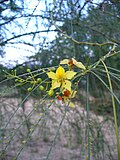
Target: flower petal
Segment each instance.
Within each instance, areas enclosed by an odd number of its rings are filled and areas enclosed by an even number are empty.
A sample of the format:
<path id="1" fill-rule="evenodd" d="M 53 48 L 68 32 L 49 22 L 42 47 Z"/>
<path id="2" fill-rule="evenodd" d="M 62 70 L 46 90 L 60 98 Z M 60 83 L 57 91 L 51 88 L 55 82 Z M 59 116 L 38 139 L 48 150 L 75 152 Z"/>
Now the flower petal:
<path id="1" fill-rule="evenodd" d="M 84 69 L 86 69 L 84 65 L 80 62 L 78 62 L 73 58 L 72 57 L 73 64 L 79 68 L 86 70 Z"/>
<path id="2" fill-rule="evenodd" d="M 60 64 L 68 64 L 69 60 L 67 59 L 65 59 L 61 61 Z"/>
<path id="3" fill-rule="evenodd" d="M 76 65 L 77 61 L 73 58 L 72 57 L 73 64 Z"/>
<path id="4" fill-rule="evenodd" d="M 77 92 L 77 91 L 72 90 L 71 95 L 70 99 L 71 98 L 74 98 Z"/>
<path id="5" fill-rule="evenodd" d="M 53 72 L 48 72 L 47 74 L 49 78 L 53 79 L 57 79 L 57 77 L 55 73 Z"/>
<path id="6" fill-rule="evenodd" d="M 65 80 L 66 78 L 65 71 L 63 67 L 61 65 L 56 71 L 56 75 L 58 79 L 64 78 Z"/>
<path id="7" fill-rule="evenodd" d="M 74 103 L 70 102 L 70 106 L 71 108 L 75 108 L 75 107 Z"/>
<path id="8" fill-rule="evenodd" d="M 76 65 L 77 67 L 85 70 L 86 69 L 84 65 L 80 62 L 77 62 Z"/>
<path id="9" fill-rule="evenodd" d="M 64 98 L 64 102 L 67 107 L 68 105 L 72 108 L 76 108 L 75 107 L 74 103 L 70 102 L 71 101 L 67 99 L 66 101 Z"/>
<path id="10" fill-rule="evenodd" d="M 57 80 L 52 80 L 52 89 L 54 89 L 60 87 L 61 83 Z"/>
<path id="11" fill-rule="evenodd" d="M 71 82 L 67 80 L 66 80 L 62 83 L 61 90 L 62 91 L 64 91 L 66 89 L 70 91 L 71 91 Z"/>
<path id="12" fill-rule="evenodd" d="M 78 72 L 70 71 L 66 71 L 65 76 L 66 74 L 66 79 L 72 79 L 77 73 Z"/>

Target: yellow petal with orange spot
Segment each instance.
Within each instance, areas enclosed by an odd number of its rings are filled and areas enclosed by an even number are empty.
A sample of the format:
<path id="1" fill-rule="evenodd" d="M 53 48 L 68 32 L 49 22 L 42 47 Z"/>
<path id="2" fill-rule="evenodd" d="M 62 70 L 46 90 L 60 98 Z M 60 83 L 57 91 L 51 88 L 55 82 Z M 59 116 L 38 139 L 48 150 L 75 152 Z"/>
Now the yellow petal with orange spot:
<path id="1" fill-rule="evenodd" d="M 66 89 L 70 91 L 71 91 L 71 82 L 68 80 L 64 80 L 63 84 L 62 82 L 61 91 L 62 91 Z"/>

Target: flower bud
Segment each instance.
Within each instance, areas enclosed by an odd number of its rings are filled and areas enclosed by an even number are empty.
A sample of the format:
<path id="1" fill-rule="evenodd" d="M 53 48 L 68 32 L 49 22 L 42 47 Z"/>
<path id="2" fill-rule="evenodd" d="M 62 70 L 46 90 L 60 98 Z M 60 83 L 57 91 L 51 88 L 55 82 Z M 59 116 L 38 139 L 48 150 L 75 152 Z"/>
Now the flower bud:
<path id="1" fill-rule="evenodd" d="M 36 82 L 32 81 L 29 83 L 33 85 L 33 84 Z"/>
<path id="2" fill-rule="evenodd" d="M 38 83 L 42 82 L 42 78 L 37 78 L 37 83 Z"/>
<path id="3" fill-rule="evenodd" d="M 48 92 L 48 95 L 51 96 L 55 93 L 54 92 L 51 88 Z"/>
<path id="4" fill-rule="evenodd" d="M 28 88 L 27 91 L 30 92 L 32 91 L 32 88 Z"/>
<path id="5" fill-rule="evenodd" d="M 44 86 L 40 85 L 39 88 L 42 92 L 44 90 Z"/>
<path id="6" fill-rule="evenodd" d="M 62 100 L 62 97 L 58 95 L 57 98 L 58 100 Z"/>
<path id="7" fill-rule="evenodd" d="M 31 70 L 29 69 L 26 70 L 27 72 L 31 72 Z"/>

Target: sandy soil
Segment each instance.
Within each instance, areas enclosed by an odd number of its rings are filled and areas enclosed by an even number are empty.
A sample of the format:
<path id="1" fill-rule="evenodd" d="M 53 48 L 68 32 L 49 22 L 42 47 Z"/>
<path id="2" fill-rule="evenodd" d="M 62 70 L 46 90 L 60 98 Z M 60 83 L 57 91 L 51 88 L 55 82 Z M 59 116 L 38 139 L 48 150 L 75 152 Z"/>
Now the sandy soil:
<path id="1" fill-rule="evenodd" d="M 21 100 L 16 98 L 8 99 L 2 98 L 0 101 L 1 106 L 0 109 L 1 114 L 0 131 L 0 140 L 1 144 L 0 149 L 2 154 L 0 156 L 0 160 L 12 160 L 16 158 L 18 160 L 47 160 L 46 158 L 50 151 L 49 160 L 86 160 L 87 152 L 87 148 L 86 146 L 87 142 L 86 119 L 86 112 L 80 103 L 75 103 L 75 109 L 70 108 L 66 108 L 64 105 L 57 101 L 50 105 L 51 101 L 47 101 L 28 99 L 25 103 L 21 103 Z M 104 117 L 96 115 L 92 112 L 90 112 L 90 126 L 91 148 L 92 155 L 90 160 L 117 160 L 116 146 L 115 141 L 115 132 L 113 123 L 108 116 Z M 67 111 L 65 118 L 63 119 L 66 109 Z"/>

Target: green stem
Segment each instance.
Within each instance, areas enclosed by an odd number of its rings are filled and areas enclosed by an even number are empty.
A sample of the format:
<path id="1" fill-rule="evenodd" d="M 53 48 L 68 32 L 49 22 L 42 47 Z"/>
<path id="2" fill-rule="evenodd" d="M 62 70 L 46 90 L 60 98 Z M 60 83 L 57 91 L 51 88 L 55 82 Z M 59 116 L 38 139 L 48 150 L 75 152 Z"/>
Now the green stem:
<path id="1" fill-rule="evenodd" d="M 86 119 L 87 125 L 87 143 L 88 147 L 87 145 L 88 149 L 88 154 L 87 159 L 90 160 L 90 130 L 89 121 L 90 117 L 89 112 L 90 112 L 89 101 L 89 74 L 87 74 L 87 75 L 86 79 L 87 77 L 86 87 L 87 94 L 86 95 L 86 105 L 87 117 L 87 121 Z"/>
<path id="2" fill-rule="evenodd" d="M 115 100 L 113 94 L 111 95 L 112 101 L 113 110 L 114 118 L 115 126 L 116 138 L 117 144 L 118 156 L 118 160 L 120 160 L 120 148 L 119 135 L 118 127 L 117 120 L 117 116 L 116 109 Z M 113 92 L 112 84 L 111 81 L 110 77 L 109 72 L 106 65 L 103 61 L 102 59 L 101 61 L 103 64 L 105 68 L 108 79 L 109 85 L 111 92 Z"/>
<path id="3" fill-rule="evenodd" d="M 63 122 L 65 118 L 67 111 L 67 109 L 69 105 L 68 103 L 68 106 L 66 106 L 65 111 L 65 112 L 61 121 L 59 125 L 54 138 L 52 142 L 51 146 L 45 159 L 45 160 L 49 160 L 48 159 L 53 148 L 54 144 L 56 140 L 60 130 Z"/>

